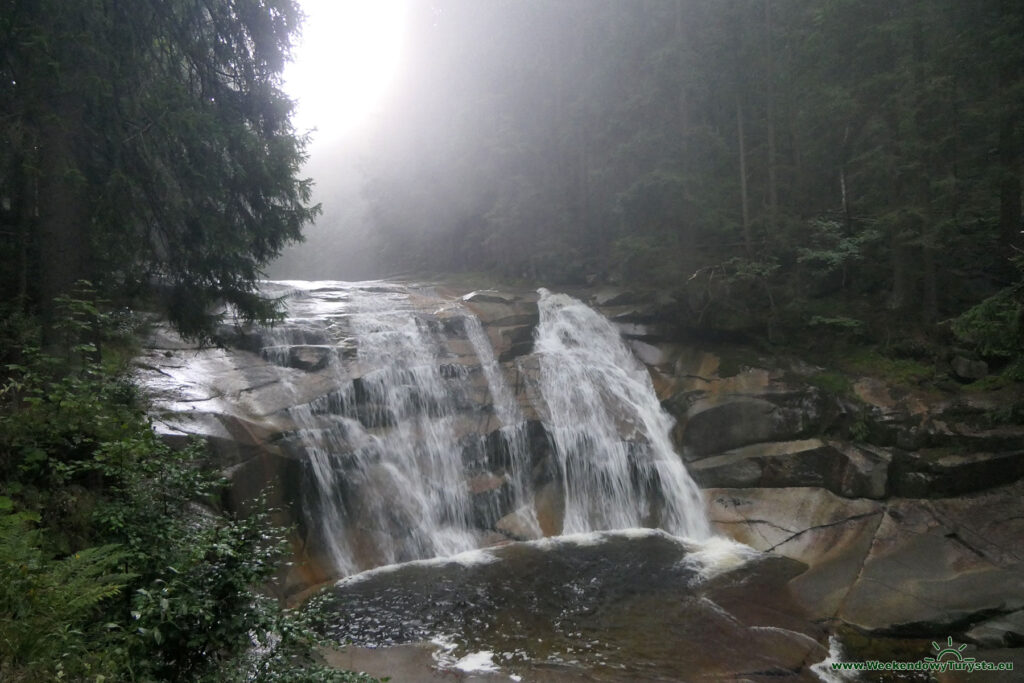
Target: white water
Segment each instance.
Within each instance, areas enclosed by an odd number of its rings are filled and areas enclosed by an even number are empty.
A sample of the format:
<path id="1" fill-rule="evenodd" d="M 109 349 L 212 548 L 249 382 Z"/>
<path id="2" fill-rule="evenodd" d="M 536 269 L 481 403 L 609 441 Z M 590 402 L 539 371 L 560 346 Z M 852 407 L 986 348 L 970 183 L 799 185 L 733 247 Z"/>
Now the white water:
<path id="1" fill-rule="evenodd" d="M 450 382 L 441 376 L 442 358 L 440 332 L 410 306 L 408 298 L 354 289 L 345 320 L 348 332 L 356 341 L 356 363 L 365 371 L 358 383 L 352 381 L 316 407 L 349 418 L 344 421 L 349 442 L 357 446 L 352 466 L 345 469 L 345 488 L 352 492 L 349 502 L 336 499 L 340 487 L 334 477 L 318 477 L 321 499 L 335 499 L 338 508 L 346 507 L 357 515 L 362 528 L 346 530 L 363 536 L 362 544 L 371 546 L 372 562 L 386 564 L 413 559 L 451 555 L 477 546 L 477 536 L 470 528 L 470 502 L 460 459 L 461 449 L 454 426 L 458 380 Z"/>
<path id="2" fill-rule="evenodd" d="M 540 289 L 540 317 L 535 346 L 541 365 L 541 392 L 547 405 L 547 427 L 553 438 L 565 494 L 564 533 L 646 526 L 654 523 L 671 533 L 699 540 L 711 535 L 701 495 L 673 448 L 669 434 L 673 420 L 661 407 L 646 369 L 629 351 L 614 326 L 603 316 L 572 297 Z"/>
<path id="3" fill-rule="evenodd" d="M 811 666 L 810 670 L 822 683 L 848 683 L 859 679 L 859 672 L 848 670 L 836 670 L 832 668 L 833 664 L 843 662 L 846 658 L 839 640 L 835 635 L 829 635 L 828 643 L 829 647 L 827 658 Z"/>
<path id="4" fill-rule="evenodd" d="M 330 364 L 315 375 L 330 391 L 312 400 L 295 401 L 287 412 L 297 427 L 293 437 L 307 457 L 310 488 L 302 502 L 307 523 L 322 551 L 342 576 L 375 566 L 459 554 L 479 547 L 483 531 L 475 527 L 464 454 L 468 439 L 483 437 L 460 422 L 482 409 L 468 404 L 474 371 L 482 374 L 508 458 L 502 476 L 511 484 L 509 509 L 533 514 L 533 490 L 527 423 L 480 321 L 460 304 L 402 286 L 383 283 L 294 283 L 287 322 L 263 335 L 263 356 L 280 366 L 288 365 L 290 347 L 296 344 L 330 348 Z M 633 356 L 609 321 L 574 298 L 541 291 L 535 349 L 540 363 L 539 394 L 565 500 L 563 534 L 652 526 L 699 541 L 710 535 L 701 497 L 669 441 L 672 419 L 661 409 L 645 367 Z M 454 357 L 450 342 L 459 325 L 443 330 L 445 322 L 460 321 L 473 359 Z M 281 367 L 284 388 L 298 398 L 309 375 Z"/>
<path id="5" fill-rule="evenodd" d="M 527 440 L 526 421 L 503 374 L 483 327 L 475 315 L 467 312 L 464 323 L 467 336 L 479 360 L 492 398 L 494 413 L 502 424 L 500 431 L 509 452 L 510 472 L 513 485 L 513 494 L 516 508 L 528 499 L 530 486 L 528 479 L 530 457 Z"/>

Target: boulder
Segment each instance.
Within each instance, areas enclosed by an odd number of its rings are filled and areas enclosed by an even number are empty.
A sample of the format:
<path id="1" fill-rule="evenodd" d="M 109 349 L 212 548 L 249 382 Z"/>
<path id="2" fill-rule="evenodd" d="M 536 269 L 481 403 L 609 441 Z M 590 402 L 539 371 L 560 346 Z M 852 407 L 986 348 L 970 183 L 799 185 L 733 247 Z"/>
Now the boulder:
<path id="1" fill-rule="evenodd" d="M 513 305 L 500 303 L 478 302 L 474 302 L 465 304 L 479 319 L 483 327 L 502 326 L 513 326 L 524 325 L 534 327 L 539 321 L 539 312 L 535 304 L 517 304 Z"/>
<path id="2" fill-rule="evenodd" d="M 892 490 L 895 495 L 906 497 L 929 498 L 946 497 L 979 491 L 1011 483 L 1024 477 L 1024 449 L 999 453 L 973 452 L 951 452 L 947 449 L 924 449 L 914 452 L 897 451 L 892 468 Z"/>
<path id="3" fill-rule="evenodd" d="M 654 341 L 665 338 L 664 332 L 656 326 L 647 323 L 625 322 L 614 322 L 621 336 L 629 340 L 645 340 Z"/>
<path id="4" fill-rule="evenodd" d="M 622 305 L 636 303 L 641 298 L 636 294 L 629 291 L 617 288 L 606 287 L 599 290 L 592 295 L 591 300 L 593 304 L 599 307 Z"/>
<path id="5" fill-rule="evenodd" d="M 1024 647 L 1024 609 L 1013 612 L 982 621 L 976 624 L 965 634 L 968 639 L 982 646 L 994 648 L 1005 647 Z"/>
<path id="6" fill-rule="evenodd" d="M 494 329 L 491 339 L 497 338 L 497 342 L 493 347 L 499 362 L 507 362 L 519 357 L 532 353 L 535 325 L 520 325 L 512 327 L 499 327 Z"/>
<path id="7" fill-rule="evenodd" d="M 988 367 L 986 362 L 981 360 L 974 360 L 961 356 L 955 356 L 951 362 L 951 367 L 956 377 L 962 380 L 973 381 L 986 377 L 988 373 Z"/>
<path id="8" fill-rule="evenodd" d="M 522 541 L 536 540 L 544 536 L 535 511 L 532 506 L 524 506 L 503 517 L 494 525 L 495 529 L 513 540 Z"/>
<path id="9" fill-rule="evenodd" d="M 538 524 L 544 536 L 554 536 L 560 534 L 563 526 L 565 505 L 564 492 L 557 482 L 551 481 L 540 487 L 535 494 L 534 507 Z"/>
<path id="10" fill-rule="evenodd" d="M 217 467 L 231 467 L 257 455 L 266 450 L 273 450 L 273 442 L 280 438 L 281 434 L 295 425 L 283 419 L 271 421 L 253 421 L 223 412 L 198 409 L 186 412 L 169 413 L 153 418 L 154 431 L 172 447 L 182 448 L 198 438 L 206 443 Z"/>
<path id="11" fill-rule="evenodd" d="M 477 290 L 467 294 L 462 297 L 463 301 L 469 303 L 487 303 L 510 304 L 515 303 L 519 298 L 515 295 L 510 293 L 500 292 L 496 290 L 489 289 L 487 290 Z"/>
<path id="12" fill-rule="evenodd" d="M 629 339 L 627 343 L 629 347 L 636 357 L 643 363 L 648 366 L 657 366 L 665 363 L 666 359 L 665 351 L 657 346 L 635 339 Z"/>
<path id="13" fill-rule="evenodd" d="M 329 364 L 334 353 L 333 347 L 322 345 L 291 346 L 288 351 L 288 363 L 290 367 L 309 372 L 320 370 Z"/>
<path id="14" fill-rule="evenodd" d="M 879 379 L 871 377 L 857 379 L 852 388 L 861 405 L 849 411 L 853 413 L 860 413 L 867 419 L 868 437 L 872 443 L 888 446 L 894 446 L 907 450 L 913 450 L 927 445 L 928 433 L 926 423 L 929 417 L 930 409 L 926 398 L 906 388 L 896 388 Z"/>
<path id="15" fill-rule="evenodd" d="M 791 440 L 823 432 L 833 417 L 823 394 L 813 389 L 783 394 L 770 394 L 763 398 L 754 396 L 736 396 L 699 399 L 690 406 L 677 428 L 684 458 L 691 461 L 758 442 Z"/>
<path id="16" fill-rule="evenodd" d="M 485 472 L 470 476 L 467 480 L 467 487 L 471 496 L 473 519 L 475 526 L 485 530 L 495 528 L 495 524 L 508 513 L 513 495 L 511 482 L 507 476 L 500 476 L 490 472 Z"/>
<path id="17" fill-rule="evenodd" d="M 892 456 L 881 449 L 856 446 L 839 442 L 827 442 L 815 438 L 804 440 L 753 444 L 695 461 L 689 467 L 690 473 L 701 487 L 761 487 L 774 488 L 797 487 L 821 487 L 845 497 L 883 498 L 886 494 L 888 466 Z"/>

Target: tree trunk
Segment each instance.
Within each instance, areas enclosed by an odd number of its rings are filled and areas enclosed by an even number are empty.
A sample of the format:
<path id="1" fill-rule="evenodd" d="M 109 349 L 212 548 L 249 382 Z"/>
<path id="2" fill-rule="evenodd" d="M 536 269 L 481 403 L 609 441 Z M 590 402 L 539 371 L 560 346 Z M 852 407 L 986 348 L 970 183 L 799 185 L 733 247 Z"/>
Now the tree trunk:
<path id="1" fill-rule="evenodd" d="M 922 283 L 924 299 L 922 303 L 922 322 L 926 324 L 933 324 L 938 318 L 938 294 L 935 249 L 926 244 L 922 249 Z"/>
<path id="2" fill-rule="evenodd" d="M 50 114 L 41 126 L 39 151 L 38 214 L 37 246 L 40 258 L 39 286 L 44 348 L 53 351 L 59 350 L 62 341 L 55 336 L 56 310 L 55 298 L 72 292 L 76 282 L 87 277 L 87 268 L 89 247 L 84 216 L 83 180 L 74 162 L 72 131 L 69 122 L 75 117 L 59 118 Z M 74 109 L 68 106 L 62 112 L 72 113 Z"/>
<path id="3" fill-rule="evenodd" d="M 737 93 L 736 102 L 737 134 L 738 142 L 740 184 L 743 238 L 746 250 L 748 256 L 752 254 L 753 248 L 749 214 L 745 141 L 743 111 L 740 97 Z"/>
<path id="4" fill-rule="evenodd" d="M 769 208 L 768 223 L 770 230 L 774 231 L 778 221 L 778 200 L 775 103 L 776 96 L 775 87 L 775 69 L 773 47 L 771 0 L 765 0 L 764 4 L 767 69 L 767 116 L 768 190 Z"/>
<path id="5" fill-rule="evenodd" d="M 1019 136 L 1017 129 L 1017 112 L 1013 110 L 1005 114 L 1000 126 L 998 146 L 999 168 L 1000 177 L 999 192 L 1000 210 L 999 215 L 1000 239 L 1005 251 L 1009 252 L 1012 247 L 1020 248 L 1024 243 L 1021 232 L 1024 227 L 1022 223 L 1022 211 L 1021 154 Z"/>
<path id="6" fill-rule="evenodd" d="M 907 308 L 910 302 L 911 290 L 911 278 L 908 269 L 908 263 L 910 256 L 908 248 L 902 244 L 902 239 L 900 235 L 901 227 L 894 225 L 891 243 L 892 275 L 893 279 L 889 307 L 894 310 L 901 310 Z"/>

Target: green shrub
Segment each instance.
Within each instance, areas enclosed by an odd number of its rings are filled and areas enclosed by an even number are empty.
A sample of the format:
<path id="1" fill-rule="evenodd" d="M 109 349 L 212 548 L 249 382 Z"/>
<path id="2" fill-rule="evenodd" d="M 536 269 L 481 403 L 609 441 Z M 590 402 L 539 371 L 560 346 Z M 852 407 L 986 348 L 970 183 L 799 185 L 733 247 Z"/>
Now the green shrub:
<path id="1" fill-rule="evenodd" d="M 808 383 L 821 389 L 828 393 L 840 396 L 847 396 L 852 394 L 852 386 L 848 377 L 844 374 L 832 371 L 823 371 L 814 374 L 807 378 Z"/>
<path id="2" fill-rule="evenodd" d="M 916 360 L 891 358 L 871 349 L 864 349 L 842 359 L 841 363 L 844 369 L 852 373 L 873 376 L 898 385 L 916 385 L 935 376 L 936 370 L 934 366 Z"/>
<path id="3" fill-rule="evenodd" d="M 93 546 L 59 559 L 47 550 L 44 535 L 37 525 L 37 518 L 29 512 L 14 512 L 10 498 L 0 497 L 0 680 L 9 681 L 51 680 L 63 676 L 78 679 L 110 668 L 102 661 L 106 653 L 97 650 L 96 643 L 104 640 L 102 617 L 105 605 L 121 591 L 131 577 L 118 571 L 124 557 L 117 545 Z"/>
<path id="4" fill-rule="evenodd" d="M 225 482 L 200 468 L 204 450 L 198 445 L 175 452 L 153 432 L 129 376 L 101 363 L 92 345 L 75 343 L 80 337 L 97 333 L 95 326 L 62 323 L 69 353 L 53 356 L 42 353 L 31 337 L 8 355 L 0 388 L 0 681 L 76 680 L 213 681 L 368 681 L 372 679 L 318 666 L 314 652 L 319 642 L 300 611 L 286 611 L 262 592 L 282 561 L 283 535 L 272 528 L 265 514 L 238 520 L 201 504 L 214 499 Z M 73 319 L 83 311 L 94 319 L 100 311 L 68 302 Z"/>
<path id="5" fill-rule="evenodd" d="M 1024 254 L 1019 254 L 1012 259 L 1019 272 L 1019 280 L 972 307 L 952 321 L 952 331 L 962 343 L 970 344 L 979 354 L 992 358 L 1020 359 L 1024 354 Z M 1024 362 L 1018 360 L 1007 367 L 1011 379 L 1024 380 Z"/>

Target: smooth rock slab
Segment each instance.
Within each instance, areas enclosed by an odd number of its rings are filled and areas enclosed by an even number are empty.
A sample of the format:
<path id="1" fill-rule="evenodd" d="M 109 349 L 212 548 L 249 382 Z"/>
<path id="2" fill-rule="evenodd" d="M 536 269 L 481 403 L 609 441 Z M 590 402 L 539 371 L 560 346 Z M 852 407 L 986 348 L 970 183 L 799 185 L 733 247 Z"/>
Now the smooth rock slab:
<path id="1" fill-rule="evenodd" d="M 814 390 L 784 394 L 775 394 L 767 398 L 745 396 L 713 397 L 696 401 L 687 411 L 679 426 L 684 457 L 693 460 L 755 443 L 798 439 L 823 430 L 828 420 L 824 398 Z"/>
<path id="2" fill-rule="evenodd" d="M 864 630 L 900 632 L 933 632 L 940 635 L 950 629 L 992 614 L 1024 608 L 1024 486 L 1020 483 L 965 497 L 940 500 L 897 500 L 889 503 L 861 572 L 837 616 Z"/>
<path id="3" fill-rule="evenodd" d="M 846 499 L 820 488 L 784 488 L 780 489 L 710 489 L 704 492 L 709 504 L 709 516 L 716 530 L 752 547 L 798 560 L 808 565 L 807 570 L 790 583 L 796 599 L 814 618 L 829 618 L 835 615 L 859 572 L 884 509 L 881 503 L 865 499 Z"/>
<path id="4" fill-rule="evenodd" d="M 897 499 L 884 503 L 863 499 L 845 499 L 819 488 L 706 490 L 712 522 L 718 530 L 754 547 L 800 560 L 810 567 L 789 583 L 798 601 L 818 618 L 837 618 L 865 631 L 889 634 L 948 634 L 1003 613 L 1024 610 L 1024 481 L 956 499 Z"/>

